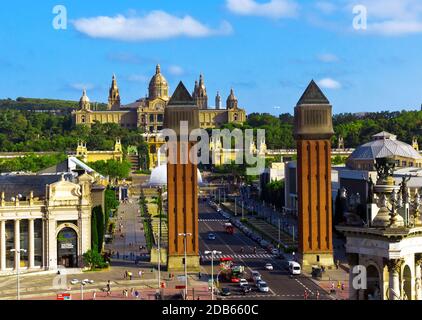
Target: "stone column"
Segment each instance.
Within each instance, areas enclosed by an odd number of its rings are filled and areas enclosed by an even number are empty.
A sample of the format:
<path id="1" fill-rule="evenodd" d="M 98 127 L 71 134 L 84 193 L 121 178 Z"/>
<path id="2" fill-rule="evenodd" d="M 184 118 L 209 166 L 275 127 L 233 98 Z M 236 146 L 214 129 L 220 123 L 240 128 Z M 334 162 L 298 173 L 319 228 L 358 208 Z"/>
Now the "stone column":
<path id="1" fill-rule="evenodd" d="M 0 223 L 0 271 L 4 271 L 6 268 L 6 227 L 5 229 L 6 222 L 5 220 L 1 220 Z"/>
<path id="2" fill-rule="evenodd" d="M 20 250 L 20 220 L 18 219 L 15 220 L 14 229 L 14 239 L 15 245 L 14 249 L 16 250 Z M 20 266 L 20 255 L 19 253 L 15 251 L 14 253 L 15 255 L 15 269 L 18 269 L 18 266 Z"/>
<path id="3" fill-rule="evenodd" d="M 415 299 L 418 300 L 422 300 L 422 274 L 421 270 L 422 264 L 422 254 L 418 254 L 416 255 L 415 256 Z"/>
<path id="4" fill-rule="evenodd" d="M 401 299 L 400 280 L 400 276 L 401 266 L 403 262 L 401 259 L 393 259 L 395 260 L 391 260 L 388 262 L 389 278 L 389 299 L 392 300 L 399 300 Z"/>
<path id="5" fill-rule="evenodd" d="M 29 240 L 28 249 L 29 269 L 31 269 L 35 267 L 34 258 L 34 253 L 35 255 L 34 248 L 34 219 L 29 219 L 28 222 L 28 232 Z"/>
<path id="6" fill-rule="evenodd" d="M 353 269 L 357 264 L 358 266 L 358 254 L 350 253 L 347 256 L 349 267 L 349 300 L 359 300 L 358 294 L 358 290 L 353 286 L 353 281 L 355 276 L 357 276 L 353 273 Z"/>

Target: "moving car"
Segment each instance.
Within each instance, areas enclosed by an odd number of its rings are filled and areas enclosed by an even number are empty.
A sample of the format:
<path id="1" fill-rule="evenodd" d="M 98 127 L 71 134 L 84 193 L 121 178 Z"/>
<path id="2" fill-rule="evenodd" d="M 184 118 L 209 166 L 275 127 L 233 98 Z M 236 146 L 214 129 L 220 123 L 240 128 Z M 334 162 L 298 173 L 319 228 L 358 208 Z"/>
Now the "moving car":
<path id="1" fill-rule="evenodd" d="M 230 296 L 231 294 L 230 289 L 228 288 L 222 288 L 220 292 L 222 296 Z"/>
<path id="2" fill-rule="evenodd" d="M 271 263 L 267 263 L 265 266 L 266 271 L 267 270 L 272 270 L 270 271 L 274 270 L 273 265 Z"/>
<path id="3" fill-rule="evenodd" d="M 239 284 L 241 287 L 246 286 L 250 285 L 249 284 L 247 280 L 243 278 L 241 280 L 240 278 Z"/>
<path id="4" fill-rule="evenodd" d="M 215 240 L 216 239 L 216 235 L 213 233 L 209 233 L 208 236 L 208 240 Z"/>
<path id="5" fill-rule="evenodd" d="M 289 261 L 289 271 L 291 275 L 300 275 L 301 273 L 301 268 L 300 264 L 294 261 Z"/>
<path id="6" fill-rule="evenodd" d="M 277 248 L 273 248 L 271 251 L 272 254 L 275 255 L 279 255 L 279 250 Z"/>
<path id="7" fill-rule="evenodd" d="M 266 282 L 262 281 L 258 282 L 257 286 L 260 292 L 269 292 L 269 288 Z"/>
<path id="8" fill-rule="evenodd" d="M 237 277 L 234 276 L 230 279 L 231 283 L 239 283 L 240 281 L 241 280 Z"/>

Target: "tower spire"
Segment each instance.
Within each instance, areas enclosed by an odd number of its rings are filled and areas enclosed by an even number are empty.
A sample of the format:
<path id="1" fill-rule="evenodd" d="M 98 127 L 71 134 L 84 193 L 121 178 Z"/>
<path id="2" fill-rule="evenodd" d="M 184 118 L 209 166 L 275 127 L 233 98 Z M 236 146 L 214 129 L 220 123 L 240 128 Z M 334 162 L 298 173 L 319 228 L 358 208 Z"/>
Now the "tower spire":
<path id="1" fill-rule="evenodd" d="M 109 91 L 108 104 L 107 109 L 110 110 L 116 110 L 120 109 L 121 103 L 119 90 L 115 74 L 114 75 L 113 73 L 111 86 Z"/>

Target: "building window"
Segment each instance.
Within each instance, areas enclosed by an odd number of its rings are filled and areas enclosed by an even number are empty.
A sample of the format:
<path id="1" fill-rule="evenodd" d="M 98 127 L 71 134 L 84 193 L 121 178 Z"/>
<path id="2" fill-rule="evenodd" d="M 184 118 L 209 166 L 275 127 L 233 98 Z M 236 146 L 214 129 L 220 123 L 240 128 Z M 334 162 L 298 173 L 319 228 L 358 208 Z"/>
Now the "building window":
<path id="1" fill-rule="evenodd" d="M 157 117 L 157 122 L 163 122 L 163 115 L 162 114 L 158 114 Z"/>
<path id="2" fill-rule="evenodd" d="M 407 166 L 407 161 L 402 161 L 402 166 L 405 167 Z"/>
<path id="3" fill-rule="evenodd" d="M 154 123 L 155 121 L 154 120 L 154 116 L 152 113 L 149 117 L 149 121 L 150 123 Z"/>
<path id="4" fill-rule="evenodd" d="M 42 240 L 42 219 L 37 219 L 35 220 L 34 221 L 34 262 L 35 266 L 39 267 L 42 266 L 42 257 L 43 259 L 42 252 L 42 247 L 43 249 Z"/>
<path id="5" fill-rule="evenodd" d="M 28 252 L 29 246 L 29 221 L 27 220 L 21 220 L 20 223 L 20 248 L 25 249 L 26 249 L 26 252 L 21 252 L 20 257 L 20 267 L 28 267 L 29 263 L 28 254 L 30 253 Z"/>
<path id="6" fill-rule="evenodd" d="M 14 264 L 15 258 L 15 254 L 9 250 L 16 248 L 14 243 L 15 239 L 14 226 L 14 220 L 8 220 L 5 227 L 6 231 L 6 268 L 14 268 L 15 266 L 15 262 Z"/>

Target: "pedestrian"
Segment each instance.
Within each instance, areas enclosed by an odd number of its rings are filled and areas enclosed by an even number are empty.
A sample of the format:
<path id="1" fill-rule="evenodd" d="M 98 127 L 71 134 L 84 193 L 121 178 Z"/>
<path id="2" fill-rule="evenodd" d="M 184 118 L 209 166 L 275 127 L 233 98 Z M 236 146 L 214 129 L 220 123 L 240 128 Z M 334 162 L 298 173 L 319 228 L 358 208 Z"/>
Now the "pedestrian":
<path id="1" fill-rule="evenodd" d="M 320 294 L 318 290 L 316 293 L 316 299 L 319 300 Z"/>
<path id="2" fill-rule="evenodd" d="M 341 288 L 341 284 L 339 280 L 338 282 L 337 287 L 339 290 Z"/>
<path id="3" fill-rule="evenodd" d="M 111 284 L 109 279 L 106 286 L 107 290 L 107 296 L 110 296 L 111 294 Z"/>
<path id="4" fill-rule="evenodd" d="M 306 289 L 304 292 L 304 300 L 307 300 L 308 298 L 308 293 Z"/>
<path id="5" fill-rule="evenodd" d="M 134 294 L 135 294 L 135 298 L 138 299 L 139 299 L 140 295 L 138 291 L 136 290 Z"/>
<path id="6" fill-rule="evenodd" d="M 128 271 L 126 270 L 125 269 L 124 275 L 124 279 L 127 279 L 128 275 Z"/>
<path id="7" fill-rule="evenodd" d="M 117 259 L 119 259 L 120 255 L 118 251 L 117 252 Z"/>
<path id="8" fill-rule="evenodd" d="M 92 300 L 96 300 L 96 290 L 94 290 L 93 293 Z"/>
<path id="9" fill-rule="evenodd" d="M 135 290 L 134 288 L 131 288 L 131 295 L 133 298 Z"/>
<path id="10" fill-rule="evenodd" d="M 338 260 L 336 260 L 336 269 L 338 270 L 339 269 L 340 261 Z"/>
<path id="11" fill-rule="evenodd" d="M 341 286 L 341 290 L 344 291 L 345 287 L 344 283 L 342 283 Z"/>
<path id="12" fill-rule="evenodd" d="M 129 281 L 130 280 L 132 280 L 133 274 L 132 276 L 132 272 L 128 272 Z"/>
<path id="13" fill-rule="evenodd" d="M 198 273 L 198 278 L 201 279 L 201 272 Z"/>
<path id="14" fill-rule="evenodd" d="M 142 270 L 139 270 L 138 274 L 141 279 L 142 277 Z"/>

